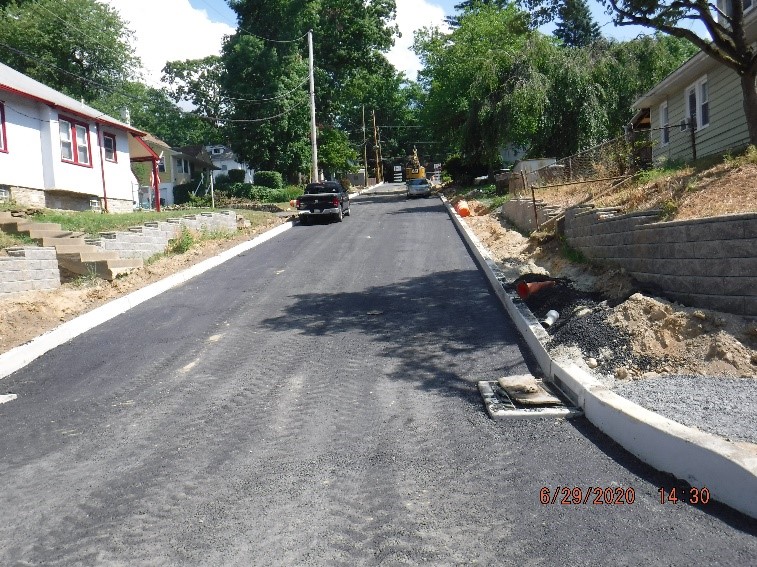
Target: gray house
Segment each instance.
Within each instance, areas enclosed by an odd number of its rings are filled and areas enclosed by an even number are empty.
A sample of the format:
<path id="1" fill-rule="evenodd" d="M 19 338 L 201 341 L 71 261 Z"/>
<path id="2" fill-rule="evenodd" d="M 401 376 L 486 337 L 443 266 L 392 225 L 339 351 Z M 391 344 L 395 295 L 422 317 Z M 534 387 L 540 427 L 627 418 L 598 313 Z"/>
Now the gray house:
<path id="1" fill-rule="evenodd" d="M 634 106 L 638 111 L 637 116 L 648 114 L 651 124 L 652 158 L 655 163 L 671 160 L 681 160 L 685 161 L 744 148 L 750 142 L 743 105 L 743 98 L 740 79 L 736 72 L 703 53 L 699 52 L 635 102 Z M 757 11 L 752 0 L 744 0 L 745 33 L 748 44 L 757 40 Z M 724 0 L 717 0 L 721 10 L 725 5 Z"/>

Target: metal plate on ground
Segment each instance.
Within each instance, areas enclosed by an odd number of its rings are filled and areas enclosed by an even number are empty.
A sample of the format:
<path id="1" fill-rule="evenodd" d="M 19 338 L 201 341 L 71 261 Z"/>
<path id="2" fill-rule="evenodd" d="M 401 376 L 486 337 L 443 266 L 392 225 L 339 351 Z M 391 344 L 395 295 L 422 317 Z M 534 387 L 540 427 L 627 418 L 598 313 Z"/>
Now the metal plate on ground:
<path id="1" fill-rule="evenodd" d="M 502 389 L 497 381 L 478 381 L 478 387 L 483 399 L 487 412 L 492 419 L 521 418 L 570 418 L 583 415 L 582 409 L 564 404 L 541 406 L 526 406 L 517 403 Z"/>

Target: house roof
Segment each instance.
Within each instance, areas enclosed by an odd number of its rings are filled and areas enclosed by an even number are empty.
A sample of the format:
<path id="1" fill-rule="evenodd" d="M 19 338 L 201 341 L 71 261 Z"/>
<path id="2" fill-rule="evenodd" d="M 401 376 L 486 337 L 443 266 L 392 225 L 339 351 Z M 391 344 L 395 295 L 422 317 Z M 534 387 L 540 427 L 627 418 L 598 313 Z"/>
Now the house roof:
<path id="1" fill-rule="evenodd" d="M 171 149 L 170 145 L 153 135 L 148 133 L 143 136 L 144 141 L 151 145 L 159 147 L 165 150 Z"/>
<path id="2" fill-rule="evenodd" d="M 10 92 L 29 99 L 44 103 L 50 106 L 64 110 L 68 113 L 114 127 L 120 128 L 138 136 L 142 136 L 146 133 L 121 121 L 111 117 L 94 108 L 89 106 L 35 80 L 28 76 L 15 70 L 4 64 L 0 63 L 0 91 Z"/>
<path id="3" fill-rule="evenodd" d="M 200 145 L 190 145 L 172 149 L 181 157 L 188 159 L 200 164 L 209 169 L 220 169 L 211 162 L 208 158 L 207 152 L 205 150 L 204 146 Z"/>
<path id="4" fill-rule="evenodd" d="M 700 51 L 635 101 L 633 105 L 634 109 L 650 108 L 661 103 L 672 93 L 681 90 L 694 82 L 704 74 L 722 63 Z M 745 14 L 744 32 L 748 44 L 757 38 L 757 8 Z"/>

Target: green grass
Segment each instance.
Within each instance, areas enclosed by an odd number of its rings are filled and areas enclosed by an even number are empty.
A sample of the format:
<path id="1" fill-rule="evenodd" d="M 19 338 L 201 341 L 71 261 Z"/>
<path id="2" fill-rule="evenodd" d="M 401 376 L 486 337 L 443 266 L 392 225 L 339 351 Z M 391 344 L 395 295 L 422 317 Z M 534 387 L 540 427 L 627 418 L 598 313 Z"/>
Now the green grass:
<path id="1" fill-rule="evenodd" d="M 659 179 L 673 175 L 687 168 L 687 165 L 675 163 L 669 163 L 664 166 L 644 171 L 639 173 L 637 179 L 637 183 L 642 185 L 653 182 Z"/>
<path id="2" fill-rule="evenodd" d="M 734 156 L 727 154 L 724 157 L 724 162 L 729 165 L 736 167 L 749 164 L 757 164 L 757 147 L 750 144 L 742 154 Z"/>
<path id="3" fill-rule="evenodd" d="M 24 235 L 7 234 L 3 232 L 0 232 L 0 249 L 3 249 L 18 246 L 22 246 L 37 245 L 34 241 L 28 237 Z"/>

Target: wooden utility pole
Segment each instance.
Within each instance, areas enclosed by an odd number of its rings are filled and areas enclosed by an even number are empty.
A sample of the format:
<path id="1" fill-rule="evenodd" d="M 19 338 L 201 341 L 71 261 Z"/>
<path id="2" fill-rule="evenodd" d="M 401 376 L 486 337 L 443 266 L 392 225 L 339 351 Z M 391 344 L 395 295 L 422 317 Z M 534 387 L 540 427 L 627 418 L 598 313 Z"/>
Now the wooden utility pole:
<path id="1" fill-rule="evenodd" d="M 376 163 L 376 169 L 375 167 L 376 175 L 376 181 L 377 183 L 381 181 L 380 177 L 379 160 L 379 150 L 377 130 L 376 123 L 375 110 L 372 110 L 373 123 L 374 135 L 374 148 Z"/>
<path id="2" fill-rule="evenodd" d="M 363 145 L 364 151 L 364 183 L 367 188 L 368 185 L 368 174 L 367 151 L 367 139 L 366 135 L 365 114 L 365 108 L 364 104 L 362 108 L 363 112 L 363 129 L 364 141 Z"/>
<path id="3" fill-rule="evenodd" d="M 317 141 L 317 133 L 315 107 L 314 67 L 313 44 L 313 32 L 309 29 L 308 34 L 309 64 L 310 105 L 311 117 L 311 140 L 312 154 L 311 177 L 311 182 L 315 182 L 319 181 L 318 168 Z"/>

